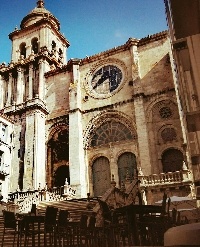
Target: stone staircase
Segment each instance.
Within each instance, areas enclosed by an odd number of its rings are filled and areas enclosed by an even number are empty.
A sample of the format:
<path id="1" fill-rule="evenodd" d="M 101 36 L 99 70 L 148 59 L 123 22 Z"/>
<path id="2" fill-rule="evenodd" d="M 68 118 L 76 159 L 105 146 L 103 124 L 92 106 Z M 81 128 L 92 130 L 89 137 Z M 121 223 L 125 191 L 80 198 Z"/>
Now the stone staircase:
<path id="1" fill-rule="evenodd" d="M 97 203 L 97 200 L 95 199 L 91 199 L 89 203 L 87 200 L 88 199 L 74 199 L 70 200 L 64 201 L 59 201 L 47 202 L 43 201 L 38 204 L 37 209 L 40 214 L 44 214 L 47 206 L 50 205 L 58 208 L 58 210 L 63 209 L 68 210 L 70 214 L 70 219 L 71 217 L 72 221 L 79 221 L 80 218 L 82 213 L 87 213 L 89 214 L 93 212 L 92 208 L 94 208 Z"/>
<path id="2" fill-rule="evenodd" d="M 63 209 L 68 210 L 70 214 L 70 218 L 74 221 L 79 221 L 80 218 L 82 213 L 86 213 L 89 214 L 93 212 L 92 209 L 97 203 L 97 199 L 91 199 L 89 203 L 86 199 L 71 199 L 73 200 L 59 201 L 53 201 L 49 202 L 43 201 L 38 204 L 37 209 L 38 214 L 43 215 L 45 214 L 46 207 L 49 205 L 49 206 L 53 206 L 58 208 L 58 210 Z M 13 241 L 13 235 L 7 234 L 5 236 L 4 243 L 3 247 L 12 247 Z M 0 209 L 0 239 L 2 239 L 3 233 L 3 220 L 2 209 L 5 209 L 5 206 Z M 41 236 L 41 242 L 40 246 L 43 247 L 44 240 L 43 237 L 43 233 Z M 38 246 L 37 239 L 38 238 L 35 238 L 36 244 L 35 242 L 35 246 Z M 30 239 L 28 246 L 32 247 L 32 244 Z M 17 239 L 16 241 L 15 246 L 17 246 Z M 23 247 L 23 242 L 22 245 Z"/>

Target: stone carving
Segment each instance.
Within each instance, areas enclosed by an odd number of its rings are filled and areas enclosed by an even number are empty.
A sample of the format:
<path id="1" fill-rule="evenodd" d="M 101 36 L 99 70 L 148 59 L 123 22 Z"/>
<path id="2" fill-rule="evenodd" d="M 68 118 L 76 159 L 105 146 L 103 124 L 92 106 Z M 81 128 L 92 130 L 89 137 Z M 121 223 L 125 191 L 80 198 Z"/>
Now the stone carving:
<path id="1" fill-rule="evenodd" d="M 123 113 L 122 112 L 114 111 L 103 111 L 95 116 L 89 123 L 86 128 L 83 134 L 84 138 L 83 143 L 84 148 L 86 149 L 90 146 L 91 140 L 91 139 L 93 136 L 94 131 L 104 124 L 105 123 L 110 121 L 114 121 L 119 122 L 127 127 L 132 135 L 133 139 L 135 139 L 137 138 L 136 129 L 133 123 L 133 120 Z"/>
<path id="2" fill-rule="evenodd" d="M 164 106 L 166 107 L 162 107 L 159 111 L 161 118 L 167 119 L 171 117 L 172 115 L 172 111 L 170 107 Z"/>

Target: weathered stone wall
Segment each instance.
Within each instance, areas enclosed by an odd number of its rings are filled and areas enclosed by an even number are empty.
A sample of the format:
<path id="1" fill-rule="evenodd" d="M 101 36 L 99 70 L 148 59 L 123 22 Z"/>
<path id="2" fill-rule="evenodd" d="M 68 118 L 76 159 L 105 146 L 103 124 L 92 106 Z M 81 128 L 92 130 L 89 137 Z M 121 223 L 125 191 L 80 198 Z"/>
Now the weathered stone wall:
<path id="1" fill-rule="evenodd" d="M 46 80 L 45 101 L 47 109 L 49 113 L 47 119 L 47 120 L 57 118 L 66 114 L 69 109 L 69 86 L 72 79 L 71 78 L 71 73 L 64 73 L 64 72 L 51 76 L 53 77 L 48 77 Z"/>
<path id="2" fill-rule="evenodd" d="M 133 152 L 137 158 L 137 164 L 142 168 L 143 172 L 147 175 L 157 172 L 162 172 L 161 157 L 163 150 L 172 147 L 181 149 L 182 140 L 180 124 L 178 118 L 178 111 L 175 94 L 173 90 L 173 85 L 171 67 L 168 54 L 169 48 L 169 42 L 166 37 L 158 41 L 153 41 L 138 47 L 138 57 L 140 59 L 133 64 L 134 60 L 129 50 L 117 52 L 104 58 L 104 53 L 99 55 L 97 59 L 88 58 L 88 62 L 84 60 L 80 67 L 80 80 L 74 86 L 70 92 L 70 102 L 76 101 L 75 95 L 79 93 L 82 100 L 79 108 L 80 112 L 79 123 L 75 128 L 83 129 L 84 137 L 83 149 L 89 139 L 90 133 L 89 129 L 94 127 L 101 118 L 103 123 L 103 112 L 115 112 L 121 119 L 121 112 L 132 122 L 132 128 L 137 132 L 137 139 L 133 141 L 129 141 L 118 143 L 111 143 L 107 145 L 83 150 L 79 150 L 79 156 L 82 151 L 83 155 L 82 166 L 88 167 L 88 177 L 90 186 L 89 190 L 92 191 L 92 166 L 93 162 L 97 157 L 104 156 L 108 158 L 110 163 L 111 174 L 114 174 L 117 186 L 119 186 L 117 162 L 119 156 L 124 152 Z M 100 97 L 89 90 L 91 76 L 100 66 L 111 63 L 121 66 L 124 76 L 124 80 L 120 89 L 114 95 L 107 97 Z M 168 100 L 173 99 L 173 117 L 169 121 L 152 119 L 148 116 L 154 114 L 153 109 L 154 104 L 165 99 Z M 172 143 L 163 143 L 159 134 L 159 130 L 165 125 L 171 125 L 177 129 L 177 140 Z M 80 171 L 76 165 L 80 162 L 73 162 L 74 152 L 71 148 L 71 169 Z M 137 95 L 138 89 L 143 90 L 141 96 Z M 80 92 L 76 91 L 80 82 Z M 129 82 L 133 80 L 133 87 Z M 134 75 L 132 68 L 136 69 Z M 135 57 L 137 53 L 134 50 Z M 140 76 L 139 80 L 136 75 Z M 71 134 L 71 138 L 75 137 Z"/>

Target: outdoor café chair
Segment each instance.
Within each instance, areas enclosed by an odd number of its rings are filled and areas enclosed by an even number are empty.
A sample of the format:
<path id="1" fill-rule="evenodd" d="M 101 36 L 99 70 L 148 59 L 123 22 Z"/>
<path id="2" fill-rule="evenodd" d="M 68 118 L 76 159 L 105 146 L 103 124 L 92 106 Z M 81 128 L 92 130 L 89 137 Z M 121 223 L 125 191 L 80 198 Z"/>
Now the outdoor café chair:
<path id="1" fill-rule="evenodd" d="M 3 210 L 3 217 L 4 221 L 2 241 L 1 247 L 6 246 L 5 243 L 5 235 L 13 235 L 13 247 L 15 243 L 16 236 L 17 234 L 17 245 L 18 247 L 20 242 L 19 240 L 21 240 L 21 232 L 19 231 L 22 231 L 21 226 L 18 226 L 16 216 L 15 218 L 15 213 L 10 211 Z M 20 239 L 19 238 L 20 236 Z"/>

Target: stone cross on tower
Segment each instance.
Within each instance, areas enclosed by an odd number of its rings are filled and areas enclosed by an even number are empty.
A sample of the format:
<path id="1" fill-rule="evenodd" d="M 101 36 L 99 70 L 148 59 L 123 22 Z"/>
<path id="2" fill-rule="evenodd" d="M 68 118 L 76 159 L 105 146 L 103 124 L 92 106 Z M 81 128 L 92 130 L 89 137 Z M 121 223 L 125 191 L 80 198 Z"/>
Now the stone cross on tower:
<path id="1" fill-rule="evenodd" d="M 42 0 L 38 0 L 40 1 L 37 1 L 38 8 L 44 8 L 44 1 Z"/>

